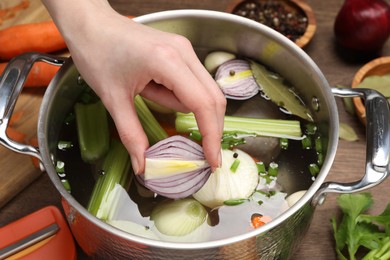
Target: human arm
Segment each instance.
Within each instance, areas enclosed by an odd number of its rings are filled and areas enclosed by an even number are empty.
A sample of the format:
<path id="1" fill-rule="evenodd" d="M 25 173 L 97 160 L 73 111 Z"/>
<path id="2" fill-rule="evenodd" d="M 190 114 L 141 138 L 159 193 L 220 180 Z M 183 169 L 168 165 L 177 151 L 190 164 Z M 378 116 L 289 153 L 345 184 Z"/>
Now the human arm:
<path id="1" fill-rule="evenodd" d="M 148 145 L 147 138 L 138 120 L 133 101 L 135 95 L 139 94 L 153 101 L 182 112 L 192 111 L 195 115 L 201 132 L 203 136 L 203 147 L 206 158 L 212 167 L 218 167 L 220 160 L 220 143 L 223 126 L 223 117 L 225 112 L 226 100 L 214 81 L 197 58 L 189 41 L 181 36 L 156 30 L 152 28 L 137 23 L 115 12 L 106 0 L 85 1 L 71 0 L 43 0 L 53 19 L 64 37 L 75 64 L 84 79 L 100 97 L 114 120 L 122 141 L 131 155 L 134 170 L 141 173 L 144 168 L 144 152 Z"/>

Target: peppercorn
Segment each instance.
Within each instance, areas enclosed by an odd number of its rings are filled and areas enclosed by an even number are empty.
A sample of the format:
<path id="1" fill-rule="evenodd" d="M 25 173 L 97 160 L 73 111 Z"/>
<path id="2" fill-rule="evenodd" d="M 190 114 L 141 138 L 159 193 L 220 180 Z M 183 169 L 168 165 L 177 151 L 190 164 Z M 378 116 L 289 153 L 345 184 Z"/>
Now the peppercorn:
<path id="1" fill-rule="evenodd" d="M 248 18 L 261 23 L 279 32 L 284 35 L 291 40 L 294 41 L 296 40 L 304 34 L 308 25 L 308 20 L 306 16 L 302 13 L 297 10 L 293 10 L 282 3 L 284 1 L 273 1 L 247 0 L 242 2 L 236 6 L 232 13 L 241 16 Z"/>

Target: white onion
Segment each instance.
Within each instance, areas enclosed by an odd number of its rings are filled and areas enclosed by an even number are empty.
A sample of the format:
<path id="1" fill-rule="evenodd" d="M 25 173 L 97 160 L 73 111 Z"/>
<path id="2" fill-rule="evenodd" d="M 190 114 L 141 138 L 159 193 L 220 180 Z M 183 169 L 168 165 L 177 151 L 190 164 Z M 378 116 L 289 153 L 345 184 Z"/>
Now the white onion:
<path id="1" fill-rule="evenodd" d="M 201 189 L 192 196 L 204 205 L 210 208 L 214 208 L 223 205 L 224 201 L 236 199 L 244 199 L 249 198 L 254 191 L 259 181 L 259 179 L 256 164 L 250 156 L 241 150 L 235 149 L 237 150 L 222 150 L 222 166 L 212 173 L 207 181 Z M 241 162 L 235 172 L 231 172 L 230 168 L 236 158 L 233 156 L 237 153 L 237 159 Z"/>

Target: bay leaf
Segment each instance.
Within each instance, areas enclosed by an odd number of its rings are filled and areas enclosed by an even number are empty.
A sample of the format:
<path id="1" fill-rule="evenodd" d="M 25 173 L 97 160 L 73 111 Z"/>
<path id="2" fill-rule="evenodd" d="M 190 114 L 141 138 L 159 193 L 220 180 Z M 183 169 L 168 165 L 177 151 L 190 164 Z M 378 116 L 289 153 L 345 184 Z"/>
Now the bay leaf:
<path id="1" fill-rule="evenodd" d="M 383 76 L 374 75 L 366 77 L 358 86 L 360 88 L 367 88 L 375 90 L 379 92 L 387 98 L 390 98 L 390 76 L 389 74 L 387 75 L 381 75 Z"/>
<path id="2" fill-rule="evenodd" d="M 310 112 L 305 106 L 297 97 L 285 83 L 284 79 L 280 75 L 273 73 L 269 71 L 263 66 L 253 61 L 250 62 L 253 75 L 262 92 L 273 102 L 277 105 L 287 110 L 294 115 L 295 115 L 309 121 L 313 121 L 313 118 Z"/>
<path id="3" fill-rule="evenodd" d="M 344 123 L 340 123 L 339 128 L 339 138 L 348 141 L 357 141 L 358 139 L 358 137 L 356 133 L 352 127 Z"/>

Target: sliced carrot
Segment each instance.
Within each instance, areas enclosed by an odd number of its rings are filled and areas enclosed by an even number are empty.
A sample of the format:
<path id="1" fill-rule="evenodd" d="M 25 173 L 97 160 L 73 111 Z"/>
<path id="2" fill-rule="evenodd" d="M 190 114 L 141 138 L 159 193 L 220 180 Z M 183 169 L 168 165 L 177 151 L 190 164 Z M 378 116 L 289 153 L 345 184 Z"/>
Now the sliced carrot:
<path id="1" fill-rule="evenodd" d="M 38 62 L 33 65 L 33 66 L 29 74 L 25 83 L 25 87 L 39 87 L 48 86 L 48 85 L 53 78 L 56 73 L 59 69 L 59 66 L 52 65 L 44 62 Z M 5 63 L 0 63 L 0 75 L 2 74 L 4 70 L 8 63 L 4 62 Z"/>
<path id="2" fill-rule="evenodd" d="M 258 228 L 271 221 L 272 220 L 269 216 L 265 216 L 258 214 L 260 215 L 256 215 L 252 216 L 251 221 L 252 225 L 254 228 Z"/>
<path id="3" fill-rule="evenodd" d="M 6 131 L 7 136 L 11 139 L 13 140 L 21 143 L 25 141 L 26 136 L 27 135 L 19 131 L 14 128 L 10 127 L 8 127 Z"/>

